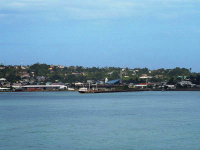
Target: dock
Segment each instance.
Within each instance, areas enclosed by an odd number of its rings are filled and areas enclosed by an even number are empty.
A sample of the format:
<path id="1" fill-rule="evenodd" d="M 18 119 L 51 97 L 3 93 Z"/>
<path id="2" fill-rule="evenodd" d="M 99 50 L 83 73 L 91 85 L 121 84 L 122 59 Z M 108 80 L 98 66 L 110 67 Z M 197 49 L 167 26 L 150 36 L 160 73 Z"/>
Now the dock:
<path id="1" fill-rule="evenodd" d="M 92 90 L 84 91 L 80 91 L 78 92 L 82 94 L 87 93 L 111 93 L 124 92 L 131 92 L 144 91 L 150 91 L 147 89 L 129 89 L 127 90 Z"/>

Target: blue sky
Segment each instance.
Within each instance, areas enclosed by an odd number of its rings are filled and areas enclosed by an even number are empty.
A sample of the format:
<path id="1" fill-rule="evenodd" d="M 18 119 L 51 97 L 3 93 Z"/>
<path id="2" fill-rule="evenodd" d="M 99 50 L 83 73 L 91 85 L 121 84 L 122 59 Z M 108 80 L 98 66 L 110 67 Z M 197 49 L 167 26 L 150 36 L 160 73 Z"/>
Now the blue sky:
<path id="1" fill-rule="evenodd" d="M 195 72 L 200 72 L 199 58 L 200 54 L 200 0 L 104 0 L 7 0 L 0 0 L 0 63 L 6 62 L 6 65 L 19 65 L 22 57 L 25 65 L 30 65 L 37 62 L 41 63 L 67 65 L 65 66 L 78 65 L 88 67 L 98 67 L 113 66 L 117 67 L 142 68 L 146 67 L 150 69 L 183 67 L 190 68 Z"/>

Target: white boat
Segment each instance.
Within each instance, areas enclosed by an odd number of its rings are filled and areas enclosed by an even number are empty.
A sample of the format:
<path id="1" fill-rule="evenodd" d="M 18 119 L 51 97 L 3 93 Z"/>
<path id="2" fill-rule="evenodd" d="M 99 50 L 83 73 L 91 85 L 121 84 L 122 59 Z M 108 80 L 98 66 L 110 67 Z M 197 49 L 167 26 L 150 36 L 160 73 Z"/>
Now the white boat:
<path id="1" fill-rule="evenodd" d="M 85 87 L 79 89 L 79 93 L 84 93 L 88 91 L 87 88 L 83 88 Z"/>
<path id="2" fill-rule="evenodd" d="M 68 88 L 69 91 L 74 91 L 76 89 L 72 88 Z"/>

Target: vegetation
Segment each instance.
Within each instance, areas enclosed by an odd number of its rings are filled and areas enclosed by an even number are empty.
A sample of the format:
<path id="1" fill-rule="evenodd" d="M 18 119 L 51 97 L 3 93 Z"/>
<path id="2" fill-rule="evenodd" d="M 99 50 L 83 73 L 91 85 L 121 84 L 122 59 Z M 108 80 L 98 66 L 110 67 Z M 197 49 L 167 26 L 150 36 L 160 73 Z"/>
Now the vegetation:
<path id="1" fill-rule="evenodd" d="M 102 81 L 106 78 L 110 80 L 117 79 L 121 78 L 119 76 L 121 70 L 122 70 L 123 82 L 126 83 L 145 83 L 147 79 L 141 79 L 140 76 L 149 76 L 153 77 L 147 80 L 150 82 L 162 82 L 164 81 L 170 84 L 176 84 L 183 80 L 189 79 L 193 83 L 199 85 L 200 83 L 200 73 L 191 73 L 191 68 L 188 69 L 184 68 L 165 69 L 163 68 L 155 70 L 150 70 L 147 68 L 133 68 L 135 69 L 112 67 L 106 67 L 100 68 L 98 67 L 86 68 L 82 66 L 73 66 L 65 67 L 57 65 L 50 65 L 44 64 L 36 63 L 29 66 L 20 67 L 22 66 L 8 66 L 0 65 L 0 78 L 6 78 L 8 82 L 15 83 L 21 81 L 25 81 L 34 84 L 33 82 L 41 82 L 42 79 L 42 84 L 49 82 L 59 82 L 68 83 L 83 82 L 87 82 L 87 80 Z"/>

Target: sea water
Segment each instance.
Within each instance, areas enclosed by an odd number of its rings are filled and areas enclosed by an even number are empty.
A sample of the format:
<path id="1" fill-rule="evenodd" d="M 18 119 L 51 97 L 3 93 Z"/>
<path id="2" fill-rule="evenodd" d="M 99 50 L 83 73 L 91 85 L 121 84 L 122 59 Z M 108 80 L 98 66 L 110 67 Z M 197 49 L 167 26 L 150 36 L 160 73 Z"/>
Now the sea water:
<path id="1" fill-rule="evenodd" d="M 105 93 L 97 94 L 80 94 L 77 92 L 38 92 L 0 93 L 0 150 L 89 150 L 167 150 L 200 150 L 200 92 L 148 92 Z"/>

